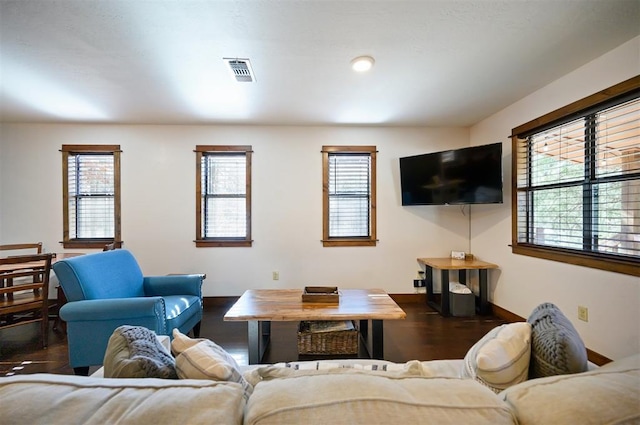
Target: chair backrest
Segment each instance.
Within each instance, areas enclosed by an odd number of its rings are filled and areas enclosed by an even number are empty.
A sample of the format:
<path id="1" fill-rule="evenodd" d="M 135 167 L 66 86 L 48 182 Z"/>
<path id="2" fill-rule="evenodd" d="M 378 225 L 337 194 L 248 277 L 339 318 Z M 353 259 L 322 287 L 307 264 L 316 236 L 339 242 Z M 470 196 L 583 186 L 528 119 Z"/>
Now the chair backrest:
<path id="1" fill-rule="evenodd" d="M 48 300 L 49 278 L 53 254 L 39 254 L 15 256 L 0 259 L 0 316 L 4 316 L 0 323 L 0 329 L 8 327 L 40 321 L 42 335 L 43 347 L 47 347 L 48 339 Z"/>
<path id="2" fill-rule="evenodd" d="M 36 254 L 41 254 L 43 249 L 43 245 L 41 241 L 36 243 L 30 243 L 10 244 L 0 245 L 0 251 L 10 251 L 9 254 L 28 255 L 34 253 L 34 252 L 24 252 L 24 250 L 35 250 Z M 0 255 L 4 257 L 8 255 Z"/>
<path id="3" fill-rule="evenodd" d="M 68 302 L 84 300 L 115 298 L 126 298 L 144 296 L 143 279 L 142 271 L 134 257 L 127 249 L 116 249 L 60 260 L 53 264 L 53 269 L 62 287 Z"/>

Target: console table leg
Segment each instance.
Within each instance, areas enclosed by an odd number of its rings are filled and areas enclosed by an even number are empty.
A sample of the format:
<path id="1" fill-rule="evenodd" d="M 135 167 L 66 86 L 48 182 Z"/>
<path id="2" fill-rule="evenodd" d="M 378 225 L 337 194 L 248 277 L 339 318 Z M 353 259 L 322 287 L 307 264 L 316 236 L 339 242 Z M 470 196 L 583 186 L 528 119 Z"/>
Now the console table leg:
<path id="1" fill-rule="evenodd" d="M 479 312 L 481 315 L 485 315 L 489 314 L 488 295 L 488 269 L 479 269 L 479 299 L 480 297 L 479 306 Z"/>
<path id="2" fill-rule="evenodd" d="M 433 281 L 433 268 L 427 265 L 426 267 L 425 265 L 425 276 L 426 294 L 426 298 L 427 304 L 434 302 Z"/>
<path id="3" fill-rule="evenodd" d="M 443 269 L 441 272 L 441 314 L 446 317 L 450 316 L 449 285 L 449 270 Z"/>
<path id="4" fill-rule="evenodd" d="M 466 285 L 466 281 L 467 271 L 468 270 L 462 269 L 458 271 L 458 275 L 459 281 L 461 284 Z"/>

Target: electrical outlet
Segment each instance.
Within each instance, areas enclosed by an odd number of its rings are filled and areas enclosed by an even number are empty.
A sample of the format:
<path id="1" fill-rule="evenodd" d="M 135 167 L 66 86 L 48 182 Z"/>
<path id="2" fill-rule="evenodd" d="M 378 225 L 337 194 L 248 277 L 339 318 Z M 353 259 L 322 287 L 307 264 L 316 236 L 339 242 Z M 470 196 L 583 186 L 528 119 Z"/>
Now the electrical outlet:
<path id="1" fill-rule="evenodd" d="M 584 306 L 578 306 L 578 319 L 585 322 L 588 322 L 588 308 Z"/>
<path id="2" fill-rule="evenodd" d="M 279 280 L 279 272 L 277 271 L 273 271 L 272 274 L 272 279 L 275 280 Z"/>

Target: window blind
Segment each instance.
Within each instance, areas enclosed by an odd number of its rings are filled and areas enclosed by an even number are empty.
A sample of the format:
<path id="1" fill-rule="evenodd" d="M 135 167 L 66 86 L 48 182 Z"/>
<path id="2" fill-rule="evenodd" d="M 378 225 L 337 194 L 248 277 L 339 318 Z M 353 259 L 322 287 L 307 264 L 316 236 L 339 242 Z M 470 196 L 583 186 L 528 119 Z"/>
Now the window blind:
<path id="1" fill-rule="evenodd" d="M 371 165 L 371 155 L 359 153 L 332 153 L 328 155 L 329 214 L 329 237 L 370 237 Z"/>
<path id="2" fill-rule="evenodd" d="M 74 239 L 113 238 L 115 231 L 114 197 L 115 199 L 114 159 L 113 154 L 70 154 L 68 158 L 69 228 L 70 237 Z"/>
<path id="3" fill-rule="evenodd" d="M 247 162 L 245 153 L 206 153 L 202 158 L 201 170 L 202 194 L 202 233 L 205 238 L 223 238 L 227 239 L 247 237 L 246 184 L 246 176 Z"/>
<path id="4" fill-rule="evenodd" d="M 640 258 L 640 99 L 636 99 L 596 111 L 518 140 L 515 154 L 518 165 L 516 178 L 517 190 L 517 241 L 529 244 Z"/>

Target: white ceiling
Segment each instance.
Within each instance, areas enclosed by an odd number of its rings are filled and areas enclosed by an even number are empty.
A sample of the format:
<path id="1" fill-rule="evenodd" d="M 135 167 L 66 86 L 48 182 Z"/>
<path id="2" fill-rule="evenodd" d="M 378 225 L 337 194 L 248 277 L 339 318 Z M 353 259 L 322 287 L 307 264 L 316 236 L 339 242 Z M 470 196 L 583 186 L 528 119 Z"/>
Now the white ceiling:
<path id="1" fill-rule="evenodd" d="M 304 124 L 351 124 L 469 126 L 640 34 L 640 0 L 433 0 L 419 1 L 311 0 L 273 1 L 113 0 L 0 0 L 0 122 L 46 122 Z M 237 83 L 225 66 L 222 57 L 250 58 L 257 81 L 253 83 Z M 358 55 L 372 55 L 377 63 L 367 75 L 351 72 L 349 62 Z"/>

